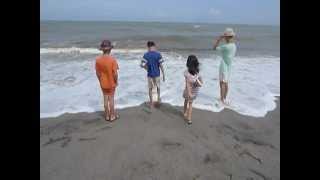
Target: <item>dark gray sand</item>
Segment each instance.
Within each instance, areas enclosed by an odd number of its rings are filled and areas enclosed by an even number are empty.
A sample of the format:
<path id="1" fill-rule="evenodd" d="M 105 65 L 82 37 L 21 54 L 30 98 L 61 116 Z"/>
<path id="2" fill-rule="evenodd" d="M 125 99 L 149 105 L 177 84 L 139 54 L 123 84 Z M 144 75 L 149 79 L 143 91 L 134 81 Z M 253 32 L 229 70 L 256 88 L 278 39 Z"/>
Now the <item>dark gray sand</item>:
<path id="1" fill-rule="evenodd" d="M 66 114 L 59 117 L 40 120 L 40 179 L 45 180 L 261 180 L 280 180 L 280 100 L 278 100 L 276 109 L 268 114 L 263 118 L 248 117 L 227 109 L 217 113 L 194 109 L 193 114 L 193 124 L 189 127 L 184 121 L 181 114 L 182 107 L 176 107 L 164 104 L 151 112 L 145 105 L 119 110 L 120 119 L 112 123 L 104 121 L 103 112 L 89 113 Z"/>

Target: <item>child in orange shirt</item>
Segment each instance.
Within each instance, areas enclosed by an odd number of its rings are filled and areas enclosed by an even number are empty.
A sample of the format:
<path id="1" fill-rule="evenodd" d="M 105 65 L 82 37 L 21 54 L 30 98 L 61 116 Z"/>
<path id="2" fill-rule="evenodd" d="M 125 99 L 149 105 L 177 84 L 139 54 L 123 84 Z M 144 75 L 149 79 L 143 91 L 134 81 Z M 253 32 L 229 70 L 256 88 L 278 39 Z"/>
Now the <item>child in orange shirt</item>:
<path id="1" fill-rule="evenodd" d="M 115 90 L 118 84 L 118 75 L 117 71 L 119 68 L 116 59 L 111 56 L 110 53 L 113 46 L 112 46 L 110 41 L 108 40 L 103 40 L 100 46 L 100 50 L 103 51 L 103 54 L 97 57 L 96 60 L 96 74 L 100 84 L 104 97 L 105 119 L 108 121 L 113 121 L 120 117 L 118 116 L 120 115 L 116 115 L 114 107 L 114 98 Z"/>

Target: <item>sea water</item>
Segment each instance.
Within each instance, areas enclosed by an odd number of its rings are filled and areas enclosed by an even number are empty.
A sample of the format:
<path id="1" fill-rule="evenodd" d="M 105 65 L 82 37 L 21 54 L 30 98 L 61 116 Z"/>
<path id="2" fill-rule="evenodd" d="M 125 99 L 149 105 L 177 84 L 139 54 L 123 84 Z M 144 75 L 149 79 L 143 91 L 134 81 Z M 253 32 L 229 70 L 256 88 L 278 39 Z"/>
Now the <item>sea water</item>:
<path id="1" fill-rule="evenodd" d="M 218 24 L 164 23 L 128 22 L 69 22 L 43 21 L 40 28 L 40 117 L 55 117 L 64 113 L 91 112 L 103 110 L 103 102 L 102 93 L 95 72 L 95 57 L 101 53 L 98 49 L 99 44 L 102 39 L 110 39 L 116 45 L 111 54 L 117 59 L 119 66 L 119 85 L 116 91 L 115 99 L 117 108 L 137 106 L 148 100 L 147 77 L 146 71 L 139 66 L 143 55 L 146 51 L 145 45 L 148 40 L 154 40 L 163 56 L 166 81 L 161 83 L 161 101 L 174 105 L 183 106 L 184 99 L 182 95 L 185 84 L 183 73 L 186 69 L 186 58 L 192 53 L 198 57 L 200 64 L 200 72 L 205 85 L 200 89 L 198 98 L 194 101 L 194 107 L 219 113 L 224 108 L 219 101 L 220 94 L 219 85 L 219 66 L 221 59 L 218 53 L 212 50 L 212 40 L 227 27 L 233 27 L 238 36 L 237 40 L 238 52 L 233 62 L 228 98 L 231 102 L 229 108 L 241 114 L 258 117 L 264 117 L 268 111 L 273 110 L 276 106 L 276 96 L 280 96 L 280 28 L 275 26 L 224 25 Z"/>

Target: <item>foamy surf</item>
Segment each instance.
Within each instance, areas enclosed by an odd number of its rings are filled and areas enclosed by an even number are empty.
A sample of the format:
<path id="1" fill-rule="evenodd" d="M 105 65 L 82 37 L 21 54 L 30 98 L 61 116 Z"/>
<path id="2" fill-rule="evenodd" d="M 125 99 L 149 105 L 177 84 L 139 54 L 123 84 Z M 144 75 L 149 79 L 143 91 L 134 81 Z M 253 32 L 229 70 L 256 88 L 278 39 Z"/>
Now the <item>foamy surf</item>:
<path id="1" fill-rule="evenodd" d="M 55 117 L 65 113 L 91 112 L 103 110 L 103 101 L 102 96 L 98 82 L 96 78 L 94 67 L 96 53 L 101 53 L 97 50 L 80 48 L 80 53 L 87 53 L 87 56 L 79 56 L 73 52 L 78 48 L 44 48 L 40 50 L 42 56 L 40 72 L 41 77 L 40 82 L 40 117 Z M 226 108 L 232 109 L 240 114 L 257 117 L 263 117 L 276 106 L 275 97 L 280 95 L 280 57 L 236 57 L 233 66 L 230 87 L 229 97 L 231 104 L 228 108 L 219 104 L 219 89 L 218 74 L 220 57 L 213 56 L 208 58 L 200 58 L 201 67 L 201 74 L 205 83 L 200 90 L 198 98 L 195 101 L 194 107 L 214 112 L 219 112 Z M 116 108 L 125 108 L 139 105 L 148 100 L 146 71 L 138 66 L 145 50 L 139 49 L 135 49 L 131 51 L 123 50 L 114 51 L 114 55 L 117 59 L 120 67 L 119 74 L 119 86 L 116 93 Z M 164 52 L 163 56 L 165 60 L 166 82 L 161 82 L 161 98 L 162 102 L 183 107 L 184 100 L 182 94 L 184 87 L 184 76 L 186 55 L 175 52 Z M 64 53 L 63 60 L 46 60 L 47 56 L 49 57 L 51 53 Z"/>
<path id="2" fill-rule="evenodd" d="M 40 48 L 40 54 L 63 54 L 61 53 L 67 54 L 74 53 L 91 54 L 99 54 L 102 52 L 97 48 L 84 48 L 73 47 L 69 48 Z M 145 52 L 145 49 L 116 49 L 116 48 L 111 51 L 114 53 L 141 53 Z"/>

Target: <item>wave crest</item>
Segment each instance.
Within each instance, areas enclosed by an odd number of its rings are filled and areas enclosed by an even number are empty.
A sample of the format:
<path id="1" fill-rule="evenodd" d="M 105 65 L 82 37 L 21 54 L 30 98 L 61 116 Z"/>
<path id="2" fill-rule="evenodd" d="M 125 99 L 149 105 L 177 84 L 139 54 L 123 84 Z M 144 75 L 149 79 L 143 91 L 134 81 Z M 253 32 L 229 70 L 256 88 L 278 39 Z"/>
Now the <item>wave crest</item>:
<path id="1" fill-rule="evenodd" d="M 99 49 L 95 48 L 84 48 L 72 47 L 70 48 L 40 48 L 40 54 L 52 54 L 69 53 L 86 54 L 98 54 L 102 52 Z M 141 53 L 146 51 L 146 49 L 113 49 L 112 51 L 115 53 Z"/>

